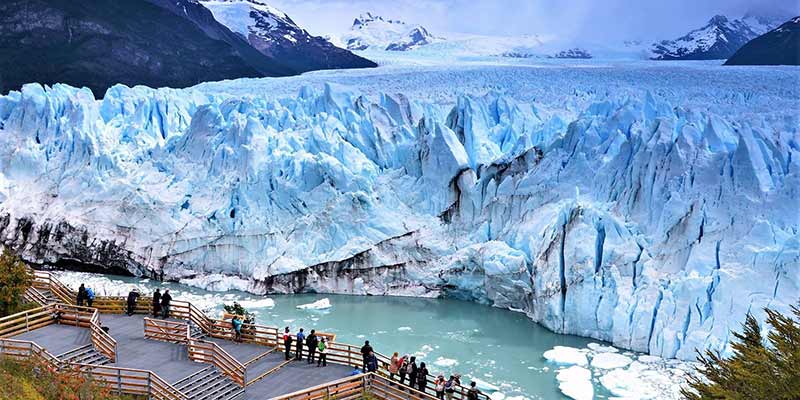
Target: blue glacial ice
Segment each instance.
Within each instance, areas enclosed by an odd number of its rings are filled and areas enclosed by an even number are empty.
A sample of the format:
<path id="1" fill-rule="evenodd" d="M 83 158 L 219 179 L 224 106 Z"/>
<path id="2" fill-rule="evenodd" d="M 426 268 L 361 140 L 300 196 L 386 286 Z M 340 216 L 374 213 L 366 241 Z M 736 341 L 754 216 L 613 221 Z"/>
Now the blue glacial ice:
<path id="1" fill-rule="evenodd" d="M 696 348 L 728 350 L 729 336 L 749 310 L 762 319 L 765 305 L 784 311 L 800 297 L 800 125 L 789 109 L 779 117 L 747 118 L 669 103 L 662 95 L 608 96 L 581 103 L 581 108 L 562 115 L 537 102 L 522 102 L 504 94 L 459 95 L 447 104 L 398 94 L 363 95 L 357 90 L 332 83 L 303 89 L 296 96 L 230 95 L 210 91 L 112 87 L 102 100 L 95 100 L 88 89 L 31 84 L 0 99 L 0 231 L 4 245 L 18 249 L 27 260 L 41 264 L 157 275 L 216 290 L 241 289 L 256 293 L 303 291 L 457 297 L 520 311 L 554 331 L 591 337 L 663 357 L 694 358 Z"/>

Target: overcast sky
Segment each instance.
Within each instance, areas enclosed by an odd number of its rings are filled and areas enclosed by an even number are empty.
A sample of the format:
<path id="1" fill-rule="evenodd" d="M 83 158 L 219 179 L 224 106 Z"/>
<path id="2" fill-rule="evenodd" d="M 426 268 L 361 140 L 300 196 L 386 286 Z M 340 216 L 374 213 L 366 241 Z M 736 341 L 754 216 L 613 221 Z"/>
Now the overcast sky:
<path id="1" fill-rule="evenodd" d="M 270 4 L 282 9 L 300 25 L 314 34 L 340 34 L 348 29 L 357 15 L 367 11 L 390 18 L 423 25 L 435 34 L 454 32 L 493 35 L 550 34 L 565 38 L 592 38 L 600 40 L 615 39 L 660 38 L 683 34 L 689 29 L 699 27 L 713 15 L 720 14 L 738 17 L 749 11 L 788 14 L 800 15 L 800 0 L 370 0 L 265 0 Z"/>

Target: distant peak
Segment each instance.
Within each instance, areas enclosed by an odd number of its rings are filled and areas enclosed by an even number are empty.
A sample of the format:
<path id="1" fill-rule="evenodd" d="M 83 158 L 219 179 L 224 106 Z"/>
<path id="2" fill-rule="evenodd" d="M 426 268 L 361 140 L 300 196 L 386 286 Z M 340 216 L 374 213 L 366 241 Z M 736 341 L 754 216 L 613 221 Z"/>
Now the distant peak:
<path id="1" fill-rule="evenodd" d="M 709 20 L 709 24 L 719 25 L 724 24 L 729 22 L 728 18 L 726 16 L 722 15 L 715 15 Z"/>

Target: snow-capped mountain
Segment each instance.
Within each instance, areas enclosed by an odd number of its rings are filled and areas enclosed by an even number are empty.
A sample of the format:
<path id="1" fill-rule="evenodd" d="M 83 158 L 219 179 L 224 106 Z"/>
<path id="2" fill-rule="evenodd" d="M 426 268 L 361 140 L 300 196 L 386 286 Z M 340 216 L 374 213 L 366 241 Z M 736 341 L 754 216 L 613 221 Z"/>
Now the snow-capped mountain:
<path id="1" fill-rule="evenodd" d="M 419 25 L 408 24 L 399 20 L 386 19 L 368 12 L 357 17 L 354 21 L 349 31 L 342 36 L 342 41 L 349 50 L 359 50 L 376 49 L 394 51 L 404 51 L 416 49 L 442 39 L 434 37 L 427 29 Z"/>
<path id="2" fill-rule="evenodd" d="M 553 58 L 572 59 L 590 59 L 593 57 L 590 51 L 580 48 L 576 47 L 565 50 L 560 51 L 556 53 L 552 56 Z"/>
<path id="3" fill-rule="evenodd" d="M 726 65 L 800 65 L 800 17 L 795 17 L 777 28 L 762 35 L 750 41 L 737 51 L 731 58 L 727 60 Z"/>
<path id="4" fill-rule="evenodd" d="M 658 60 L 706 60 L 727 59 L 746 43 L 756 37 L 772 29 L 783 21 L 749 15 L 741 19 L 730 19 L 722 15 L 716 15 L 710 19 L 706 25 L 698 29 L 693 30 L 681 37 L 673 40 L 664 40 L 652 45 L 652 58 Z"/>
<path id="5" fill-rule="evenodd" d="M 300 27 L 285 13 L 259 0 L 200 0 L 201 4 L 213 12 L 214 18 L 248 41 L 250 45 L 266 56 L 280 60 L 297 73 L 311 70 L 350 67 L 371 67 L 375 64 L 344 49 L 336 47 L 325 38 L 312 35 Z"/>

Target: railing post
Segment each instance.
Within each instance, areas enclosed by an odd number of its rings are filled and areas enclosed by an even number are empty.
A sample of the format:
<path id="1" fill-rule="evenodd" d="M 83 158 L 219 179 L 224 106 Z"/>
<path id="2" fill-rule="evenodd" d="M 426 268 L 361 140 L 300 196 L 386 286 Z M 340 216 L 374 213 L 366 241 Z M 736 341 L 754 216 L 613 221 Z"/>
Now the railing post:
<path id="1" fill-rule="evenodd" d="M 153 398 L 151 378 L 151 374 L 148 370 L 147 377 L 147 384 L 148 398 L 151 399 Z"/>
<path id="2" fill-rule="evenodd" d="M 29 314 L 26 313 L 25 318 L 26 316 L 26 324 L 25 322 L 26 328 L 26 332 L 30 331 L 29 330 Z"/>
<path id="3" fill-rule="evenodd" d="M 122 388 L 121 375 L 121 371 L 120 369 L 116 369 L 117 373 L 117 386 L 118 394 L 122 395 Z"/>

